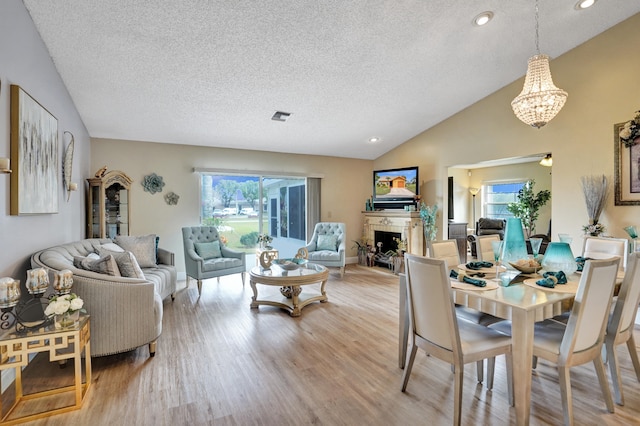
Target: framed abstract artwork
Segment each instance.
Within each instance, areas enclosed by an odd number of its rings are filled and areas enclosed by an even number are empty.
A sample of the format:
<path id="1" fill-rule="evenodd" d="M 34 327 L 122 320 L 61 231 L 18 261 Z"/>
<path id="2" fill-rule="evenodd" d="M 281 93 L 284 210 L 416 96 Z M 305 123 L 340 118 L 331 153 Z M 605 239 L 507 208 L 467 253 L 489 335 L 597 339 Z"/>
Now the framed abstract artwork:
<path id="1" fill-rule="evenodd" d="M 621 128 L 626 123 L 618 123 L 614 125 L 614 171 L 615 205 L 640 205 L 640 143 L 627 148 L 621 140 L 619 134 Z"/>
<path id="2" fill-rule="evenodd" d="M 16 85 L 11 85 L 11 116 L 10 120 L 11 134 L 11 163 L 13 171 L 11 178 L 10 215 L 49 214 L 58 212 L 59 179 L 58 174 L 59 169 L 58 142 L 58 120 L 20 87 Z"/>

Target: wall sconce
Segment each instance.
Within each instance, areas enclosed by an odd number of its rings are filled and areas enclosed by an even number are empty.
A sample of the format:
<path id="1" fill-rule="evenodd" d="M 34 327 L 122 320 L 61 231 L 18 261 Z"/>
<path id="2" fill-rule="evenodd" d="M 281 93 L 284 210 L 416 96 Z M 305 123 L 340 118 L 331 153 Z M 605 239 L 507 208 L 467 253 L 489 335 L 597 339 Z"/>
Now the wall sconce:
<path id="1" fill-rule="evenodd" d="M 12 172 L 10 168 L 10 160 L 11 159 L 7 158 L 0 157 L 0 173 L 10 173 Z"/>
<path id="2" fill-rule="evenodd" d="M 547 167 L 551 167 L 552 165 L 552 156 L 549 152 L 539 163 L 541 165 Z"/>

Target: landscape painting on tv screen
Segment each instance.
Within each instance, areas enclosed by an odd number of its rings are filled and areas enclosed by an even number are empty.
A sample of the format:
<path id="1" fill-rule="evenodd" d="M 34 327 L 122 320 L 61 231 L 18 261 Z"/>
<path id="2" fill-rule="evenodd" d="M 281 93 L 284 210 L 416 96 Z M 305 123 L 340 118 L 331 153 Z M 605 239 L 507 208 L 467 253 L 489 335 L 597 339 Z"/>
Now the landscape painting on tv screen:
<path id="1" fill-rule="evenodd" d="M 375 192 L 374 198 L 379 200 L 384 199 L 411 199 L 417 195 L 417 168 L 409 169 L 387 170 L 374 172 Z"/>

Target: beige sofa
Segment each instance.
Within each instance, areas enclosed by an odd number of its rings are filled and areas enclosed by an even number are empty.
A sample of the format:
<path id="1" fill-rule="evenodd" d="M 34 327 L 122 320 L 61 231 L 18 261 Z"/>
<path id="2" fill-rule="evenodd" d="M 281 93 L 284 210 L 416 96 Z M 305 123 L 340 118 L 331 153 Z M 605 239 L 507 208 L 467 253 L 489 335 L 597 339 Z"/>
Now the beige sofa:
<path id="1" fill-rule="evenodd" d="M 132 350 L 148 343 L 151 357 L 155 354 L 156 342 L 162 331 L 163 300 L 176 292 L 177 273 L 174 264 L 174 254 L 160 248 L 156 249 L 158 261 L 155 267 L 142 268 L 145 279 L 113 276 L 94 272 L 74 267 L 74 256 L 84 257 L 96 251 L 99 246 L 114 242 L 110 239 L 87 239 L 53 247 L 35 253 L 31 258 L 32 268 L 43 267 L 51 271 L 70 269 L 73 273 L 73 285 L 72 292 L 84 300 L 84 306 L 91 319 L 91 356 L 103 356 Z"/>

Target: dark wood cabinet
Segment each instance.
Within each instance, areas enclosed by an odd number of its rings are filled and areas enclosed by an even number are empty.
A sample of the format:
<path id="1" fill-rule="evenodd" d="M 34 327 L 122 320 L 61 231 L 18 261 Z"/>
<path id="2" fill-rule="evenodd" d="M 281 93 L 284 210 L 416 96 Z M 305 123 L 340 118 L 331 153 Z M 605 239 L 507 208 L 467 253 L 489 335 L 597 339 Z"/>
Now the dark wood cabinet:
<path id="1" fill-rule="evenodd" d="M 462 263 L 467 263 L 467 223 L 448 223 L 448 239 L 455 239 L 457 242 L 460 259 Z"/>

